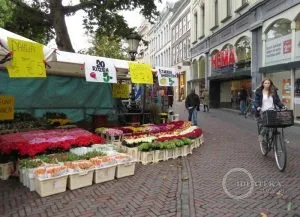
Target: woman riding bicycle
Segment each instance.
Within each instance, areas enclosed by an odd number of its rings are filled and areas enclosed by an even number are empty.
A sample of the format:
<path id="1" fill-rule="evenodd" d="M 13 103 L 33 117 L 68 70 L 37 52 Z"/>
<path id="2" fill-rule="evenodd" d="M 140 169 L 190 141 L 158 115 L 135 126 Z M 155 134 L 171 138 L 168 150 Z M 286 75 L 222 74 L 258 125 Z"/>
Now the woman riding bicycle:
<path id="1" fill-rule="evenodd" d="M 261 126 L 259 116 L 260 118 L 260 113 L 261 113 L 267 110 L 274 109 L 275 109 L 277 105 L 280 109 L 287 109 L 281 101 L 277 93 L 277 89 L 274 85 L 272 81 L 269 79 L 264 79 L 262 82 L 260 87 L 256 90 L 255 95 L 255 99 L 254 104 L 256 111 L 256 117 L 258 117 L 258 122 L 260 131 L 259 133 L 258 140 L 261 144 L 262 143 L 264 142 L 264 136 L 266 132 L 265 128 Z"/>

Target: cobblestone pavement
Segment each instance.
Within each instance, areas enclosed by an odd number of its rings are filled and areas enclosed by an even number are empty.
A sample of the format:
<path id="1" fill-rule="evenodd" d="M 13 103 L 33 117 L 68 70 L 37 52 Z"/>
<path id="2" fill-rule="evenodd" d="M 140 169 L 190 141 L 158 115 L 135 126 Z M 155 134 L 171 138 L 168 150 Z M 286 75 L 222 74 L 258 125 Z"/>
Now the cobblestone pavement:
<path id="1" fill-rule="evenodd" d="M 268 157 L 263 157 L 260 153 L 257 141 L 254 121 L 244 119 L 236 114 L 219 110 L 213 110 L 209 113 L 199 112 L 199 122 L 204 131 L 205 144 L 194 150 L 192 155 L 184 158 L 143 166 L 138 164 L 134 176 L 95 185 L 81 189 L 75 190 L 44 198 L 40 198 L 35 192 L 31 192 L 20 184 L 14 177 L 7 181 L 0 181 L 0 216 L 10 217 L 37 216 L 71 216 L 103 216 L 107 217 L 122 216 L 178 216 L 261 216 L 265 214 L 269 216 L 300 216 L 300 127 L 294 127 L 287 130 L 287 136 L 290 140 L 288 147 L 288 165 L 285 172 L 281 173 L 277 170 L 274 157 L 269 153 Z M 176 103 L 174 107 L 179 112 L 182 119 L 186 117 L 182 103 Z M 233 168 L 241 168 L 246 170 L 232 172 L 224 179 L 225 175 Z M 248 191 L 250 196 L 239 200 L 231 198 L 246 195 Z M 253 182 L 249 178 L 253 178 Z"/>

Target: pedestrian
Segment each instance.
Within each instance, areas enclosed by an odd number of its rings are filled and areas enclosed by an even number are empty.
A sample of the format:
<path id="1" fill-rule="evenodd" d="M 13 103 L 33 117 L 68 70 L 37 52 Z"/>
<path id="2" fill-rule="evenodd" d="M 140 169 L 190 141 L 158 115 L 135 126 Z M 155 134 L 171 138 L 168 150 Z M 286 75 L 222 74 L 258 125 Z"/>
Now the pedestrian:
<path id="1" fill-rule="evenodd" d="M 245 87 L 242 87 L 242 90 L 238 93 L 240 106 L 240 115 L 244 115 L 245 113 L 246 107 L 246 103 L 248 95 L 246 90 Z"/>
<path id="2" fill-rule="evenodd" d="M 207 89 L 205 88 L 203 92 L 203 100 L 204 112 L 207 112 L 205 111 L 209 112 L 209 93 Z"/>
<path id="3" fill-rule="evenodd" d="M 266 145 L 266 141 L 264 141 L 264 137 L 266 133 L 266 128 L 262 126 L 261 121 L 260 114 L 265 111 L 272 109 L 275 109 L 275 105 L 281 109 L 286 109 L 285 105 L 282 103 L 277 93 L 277 89 L 274 85 L 272 81 L 269 79 L 264 79 L 261 84 L 259 88 L 255 91 L 255 99 L 254 104 L 256 112 L 256 115 L 259 127 L 259 132 L 258 141 L 264 145 L 265 146 Z"/>
<path id="4" fill-rule="evenodd" d="M 193 125 L 197 126 L 197 111 L 201 110 L 200 109 L 200 97 L 196 94 L 194 89 L 192 89 L 190 93 L 187 97 L 185 101 L 185 106 L 189 113 L 188 120 L 192 122 Z"/>

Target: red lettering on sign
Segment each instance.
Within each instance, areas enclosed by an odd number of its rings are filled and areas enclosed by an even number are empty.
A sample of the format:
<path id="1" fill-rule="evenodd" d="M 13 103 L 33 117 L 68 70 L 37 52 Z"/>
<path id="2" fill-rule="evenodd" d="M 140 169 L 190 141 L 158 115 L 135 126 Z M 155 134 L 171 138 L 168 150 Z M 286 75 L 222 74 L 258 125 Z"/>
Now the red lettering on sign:
<path id="1" fill-rule="evenodd" d="M 235 51 L 232 47 L 231 49 L 226 49 L 218 52 L 212 56 L 212 65 L 213 69 L 217 69 L 223 67 L 224 67 L 235 64 L 236 63 L 235 52 Z"/>

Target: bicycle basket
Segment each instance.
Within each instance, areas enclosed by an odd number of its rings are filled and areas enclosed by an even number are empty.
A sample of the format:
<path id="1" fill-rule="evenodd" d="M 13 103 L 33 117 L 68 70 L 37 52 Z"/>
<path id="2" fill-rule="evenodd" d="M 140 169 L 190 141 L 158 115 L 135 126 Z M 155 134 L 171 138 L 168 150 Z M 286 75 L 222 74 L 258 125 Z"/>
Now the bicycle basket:
<path id="1" fill-rule="evenodd" d="M 279 111 L 268 110 L 268 111 L 263 112 L 262 117 L 262 122 L 263 126 L 268 127 L 277 128 L 281 128 L 288 127 L 294 125 L 294 119 L 293 110 Z"/>

